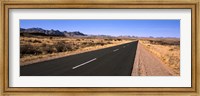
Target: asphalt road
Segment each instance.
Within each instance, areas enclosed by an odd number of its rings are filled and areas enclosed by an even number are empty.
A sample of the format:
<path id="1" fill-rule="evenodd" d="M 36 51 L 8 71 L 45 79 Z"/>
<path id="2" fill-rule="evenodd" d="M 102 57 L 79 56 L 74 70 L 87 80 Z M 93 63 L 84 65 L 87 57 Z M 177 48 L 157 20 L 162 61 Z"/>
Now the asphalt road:
<path id="1" fill-rule="evenodd" d="M 20 67 L 20 76 L 130 76 L 131 74 L 134 61 L 137 47 L 138 40 L 133 42 L 124 44 L 112 47 L 84 53 L 79 54 L 60 58 L 42 62 L 37 63 Z"/>

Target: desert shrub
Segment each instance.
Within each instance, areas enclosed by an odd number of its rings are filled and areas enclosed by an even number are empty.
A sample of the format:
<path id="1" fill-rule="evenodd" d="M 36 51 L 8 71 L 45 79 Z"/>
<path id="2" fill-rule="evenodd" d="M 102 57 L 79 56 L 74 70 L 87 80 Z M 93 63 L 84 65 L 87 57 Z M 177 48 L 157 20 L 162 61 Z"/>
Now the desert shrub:
<path id="1" fill-rule="evenodd" d="M 83 42 L 82 45 L 87 45 L 89 43 L 87 42 Z"/>
<path id="2" fill-rule="evenodd" d="M 80 39 L 76 39 L 76 41 L 82 41 Z"/>
<path id="3" fill-rule="evenodd" d="M 49 39 L 53 39 L 53 37 L 49 37 Z"/>
<path id="4" fill-rule="evenodd" d="M 46 43 L 42 43 L 42 47 L 46 47 L 48 45 Z"/>
<path id="5" fill-rule="evenodd" d="M 102 42 L 97 42 L 96 45 L 99 45 L 104 46 L 106 44 Z"/>
<path id="6" fill-rule="evenodd" d="M 149 40 L 150 43 L 153 44 L 166 45 L 180 45 L 180 41 L 176 41 L 164 40 Z"/>
<path id="7" fill-rule="evenodd" d="M 88 42 L 88 45 L 91 46 L 95 46 L 96 44 L 95 45 L 94 41 L 90 42 Z"/>
<path id="8" fill-rule="evenodd" d="M 62 42 L 61 41 L 57 42 L 55 45 L 54 43 L 55 46 L 54 47 L 56 48 L 57 52 L 65 52 L 66 50 L 65 46 L 65 42 Z"/>
<path id="9" fill-rule="evenodd" d="M 43 43 L 41 47 L 42 47 L 42 52 L 43 54 L 50 53 L 55 53 L 56 51 L 56 50 L 52 45 L 48 45 L 45 43 Z"/>
<path id="10" fill-rule="evenodd" d="M 43 43 L 39 40 L 36 40 L 36 39 L 32 42 L 35 43 Z"/>
<path id="11" fill-rule="evenodd" d="M 44 47 L 43 48 L 43 52 L 44 54 L 47 53 L 51 53 L 49 54 L 57 52 L 56 48 L 52 47 L 54 46 L 48 45 Z"/>
<path id="12" fill-rule="evenodd" d="M 74 45 L 73 48 L 73 50 L 76 50 L 80 48 L 80 45 Z"/>
<path id="13" fill-rule="evenodd" d="M 54 44 L 55 49 L 56 47 L 57 52 L 59 52 L 72 51 L 73 50 L 72 45 L 69 43 L 65 43 L 64 41 L 60 41 Z"/>
<path id="14" fill-rule="evenodd" d="M 72 51 L 73 49 L 73 45 L 70 43 L 65 43 L 65 47 L 67 51 Z"/>
<path id="15" fill-rule="evenodd" d="M 27 54 L 36 55 L 43 53 L 42 52 L 41 48 L 37 46 L 33 46 L 29 44 L 25 45 L 21 45 L 20 48 L 20 57 L 22 57 L 22 56 Z"/>
<path id="16" fill-rule="evenodd" d="M 32 40 L 28 40 L 28 42 L 32 42 Z"/>
<path id="17" fill-rule="evenodd" d="M 109 41 L 109 39 L 104 39 L 105 41 Z"/>
<path id="18" fill-rule="evenodd" d="M 82 42 L 81 44 L 81 48 L 82 47 L 94 46 L 96 44 L 92 42 Z"/>
<path id="19" fill-rule="evenodd" d="M 173 51 L 175 49 L 170 48 L 172 49 L 169 49 L 169 51 Z"/>
<path id="20" fill-rule="evenodd" d="M 113 39 L 103 39 L 106 41 L 113 41 Z"/>
<path id="21" fill-rule="evenodd" d="M 109 42 L 106 43 L 108 44 L 113 44 L 113 43 L 109 41 Z"/>
<path id="22" fill-rule="evenodd" d="M 117 39 L 117 41 L 122 41 L 122 39 Z"/>

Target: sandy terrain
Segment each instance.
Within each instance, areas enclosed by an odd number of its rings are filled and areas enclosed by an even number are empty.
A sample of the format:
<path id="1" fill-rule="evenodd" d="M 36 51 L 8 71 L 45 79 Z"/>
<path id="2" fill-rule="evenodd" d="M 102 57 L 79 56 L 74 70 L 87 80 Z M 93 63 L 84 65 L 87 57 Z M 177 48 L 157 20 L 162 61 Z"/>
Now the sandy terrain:
<path id="1" fill-rule="evenodd" d="M 118 39 L 114 39 L 106 38 L 108 39 L 102 38 L 75 38 L 57 37 L 30 37 L 20 37 L 20 64 L 21 66 L 34 63 L 52 59 L 59 58 L 65 56 L 67 56 L 81 53 L 91 51 L 100 49 L 114 46 L 126 43 L 133 41 L 133 40 Z M 30 49 L 34 52 L 29 52 L 29 54 L 25 54 L 27 53 L 26 50 L 30 50 Z M 24 50 L 25 52 L 22 51 Z M 64 46 L 61 46 L 62 45 Z"/>
<path id="2" fill-rule="evenodd" d="M 175 75 L 172 70 L 165 65 L 162 61 L 149 51 L 140 43 L 141 41 L 138 44 L 136 55 L 136 57 L 134 63 L 132 74 L 132 76 L 170 76 Z"/>
<path id="3" fill-rule="evenodd" d="M 141 40 L 141 44 L 144 45 L 145 48 L 153 54 L 162 62 L 167 66 L 173 71 L 173 75 L 180 75 L 180 46 L 179 39 L 166 39 L 164 40 Z M 163 42 L 160 42 L 161 41 Z"/>

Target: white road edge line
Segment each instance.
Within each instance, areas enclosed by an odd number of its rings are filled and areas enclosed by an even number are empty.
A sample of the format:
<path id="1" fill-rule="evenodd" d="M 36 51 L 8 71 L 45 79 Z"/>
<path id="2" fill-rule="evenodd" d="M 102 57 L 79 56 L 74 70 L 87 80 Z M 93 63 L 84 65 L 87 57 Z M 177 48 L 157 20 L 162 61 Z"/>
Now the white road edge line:
<path id="1" fill-rule="evenodd" d="M 95 59 L 92 59 L 84 63 L 78 65 L 74 67 L 71 68 L 74 69 L 75 69 L 86 64 L 96 60 L 98 58 L 93 58 Z"/>
<path id="2" fill-rule="evenodd" d="M 114 50 L 112 51 L 114 52 L 119 50 L 120 49 L 116 49 Z"/>

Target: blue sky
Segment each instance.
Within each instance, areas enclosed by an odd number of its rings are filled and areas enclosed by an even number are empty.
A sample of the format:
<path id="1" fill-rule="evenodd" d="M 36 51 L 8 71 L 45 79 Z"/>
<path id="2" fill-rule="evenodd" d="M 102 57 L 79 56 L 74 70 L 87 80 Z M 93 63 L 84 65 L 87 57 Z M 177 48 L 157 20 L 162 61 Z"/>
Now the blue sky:
<path id="1" fill-rule="evenodd" d="M 119 36 L 123 35 L 138 36 L 147 37 L 151 36 L 156 37 L 180 37 L 180 20 L 20 20 L 20 28 L 30 28 L 37 27 L 50 30 L 51 29 L 63 31 L 79 31 L 86 34 L 95 35 L 104 35 Z"/>

